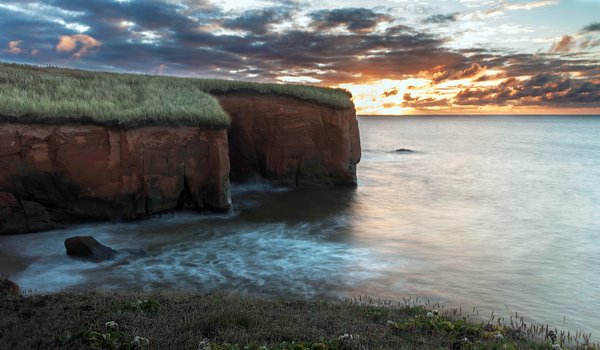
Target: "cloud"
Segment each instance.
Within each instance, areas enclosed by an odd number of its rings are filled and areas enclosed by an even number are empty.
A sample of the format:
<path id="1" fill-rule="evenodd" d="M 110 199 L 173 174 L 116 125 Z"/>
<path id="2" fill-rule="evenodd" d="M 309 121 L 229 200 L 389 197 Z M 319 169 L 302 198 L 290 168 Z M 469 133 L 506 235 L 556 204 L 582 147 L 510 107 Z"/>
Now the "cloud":
<path id="1" fill-rule="evenodd" d="M 481 75 L 486 71 L 486 67 L 482 67 L 479 63 L 472 63 L 468 68 L 461 70 L 447 70 L 436 72 L 433 76 L 433 82 L 438 83 L 448 80 L 457 80 L 462 79 L 473 78 L 477 77 Z"/>
<path id="2" fill-rule="evenodd" d="M 397 95 L 399 92 L 397 88 L 395 88 L 385 91 L 384 92 L 382 95 L 383 98 Z"/>
<path id="3" fill-rule="evenodd" d="M 457 21 L 457 20 L 460 13 L 456 12 L 455 13 L 447 14 L 438 14 L 432 15 L 428 17 L 423 20 L 423 23 L 434 24 L 440 24 Z"/>
<path id="4" fill-rule="evenodd" d="M 575 41 L 573 37 L 569 35 L 565 35 L 557 42 L 551 47 L 550 52 L 560 53 L 561 52 L 570 52 L 573 47 L 575 43 Z"/>
<path id="5" fill-rule="evenodd" d="M 231 29 L 238 29 L 250 32 L 254 34 L 262 35 L 267 33 L 273 24 L 278 24 L 290 19 L 292 15 L 291 9 L 287 7 L 283 7 L 279 8 L 271 8 L 256 10 L 249 10 L 234 18 L 228 19 L 223 22 L 223 27 Z"/>
<path id="6" fill-rule="evenodd" d="M 587 81 L 577 80 L 562 75 L 545 73 L 540 73 L 522 82 L 513 78 L 507 80 L 495 87 L 483 88 L 469 88 L 461 90 L 454 98 L 453 103 L 457 105 L 474 105 L 478 106 L 485 105 L 541 106 L 564 107 L 569 106 L 600 108 L 600 84 Z"/>
<path id="7" fill-rule="evenodd" d="M 162 75 L 164 74 L 166 69 L 167 69 L 167 65 L 165 64 L 159 64 L 159 65 L 155 67 L 152 71 L 153 74 Z"/>
<path id="8" fill-rule="evenodd" d="M 505 2 L 503 6 L 505 9 L 512 10 L 529 10 L 541 7 L 551 6 L 553 5 L 557 5 L 561 2 L 558 0 L 539 0 L 541 1 L 536 1 L 525 3 L 511 3 Z"/>
<path id="9" fill-rule="evenodd" d="M 22 42 L 21 40 L 18 40 L 14 41 L 9 41 L 7 50 L 9 53 L 14 55 L 19 54 L 23 51 L 19 46 Z"/>
<path id="10" fill-rule="evenodd" d="M 582 32 L 586 33 L 600 31 L 600 23 L 598 22 L 596 23 L 592 23 L 586 26 L 582 29 Z"/>
<path id="11" fill-rule="evenodd" d="M 421 109 L 435 107 L 446 107 L 450 105 L 449 99 L 444 98 L 438 99 L 431 97 L 424 98 L 418 97 L 414 97 L 409 93 L 404 93 L 403 98 L 402 107 L 408 107 L 417 109 Z"/>
<path id="12" fill-rule="evenodd" d="M 343 9 L 323 10 L 310 13 L 312 20 L 311 26 L 316 30 L 321 31 L 327 31 L 336 28 L 341 27 L 356 33 L 367 32 L 371 31 L 380 23 L 393 21 L 389 15 L 377 13 L 371 10 L 363 8 L 341 8 Z"/>
<path id="13" fill-rule="evenodd" d="M 537 8 L 555 5 L 557 5 L 561 2 L 558 0 L 540 0 L 536 1 L 521 3 L 513 3 L 505 1 L 500 1 L 500 4 L 490 9 L 484 11 L 479 14 L 485 16 L 495 16 L 504 14 L 506 11 L 523 10 L 531 10 Z"/>
<path id="14" fill-rule="evenodd" d="M 61 35 L 59 42 L 56 46 L 56 50 L 59 52 L 66 52 L 70 53 L 73 52 L 73 56 L 78 58 L 84 55 L 91 49 L 99 48 L 103 44 L 97 40 L 89 35 L 81 34 L 76 34 L 74 35 Z"/>

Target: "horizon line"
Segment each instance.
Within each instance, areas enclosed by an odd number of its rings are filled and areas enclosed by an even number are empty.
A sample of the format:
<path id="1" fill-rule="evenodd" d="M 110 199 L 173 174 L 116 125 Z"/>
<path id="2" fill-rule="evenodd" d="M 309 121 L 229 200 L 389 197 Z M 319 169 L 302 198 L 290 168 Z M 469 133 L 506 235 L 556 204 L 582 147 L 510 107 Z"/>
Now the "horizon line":
<path id="1" fill-rule="evenodd" d="M 572 113 L 556 114 L 550 113 L 546 114 L 540 113 L 532 114 L 528 113 L 518 114 L 500 114 L 502 113 L 494 114 L 359 114 L 355 114 L 359 117 L 423 117 L 446 116 L 472 116 L 476 117 L 489 116 L 577 116 L 596 117 L 600 117 L 600 114 L 586 114 Z"/>

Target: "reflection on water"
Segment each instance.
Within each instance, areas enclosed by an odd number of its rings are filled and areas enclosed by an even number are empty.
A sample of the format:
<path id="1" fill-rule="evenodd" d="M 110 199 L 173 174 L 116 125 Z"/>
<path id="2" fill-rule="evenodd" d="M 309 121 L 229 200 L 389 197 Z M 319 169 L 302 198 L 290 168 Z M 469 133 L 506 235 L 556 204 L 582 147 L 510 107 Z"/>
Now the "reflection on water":
<path id="1" fill-rule="evenodd" d="M 234 187 L 235 211 L 228 215 L 199 216 L 192 214 L 167 215 L 142 222 L 83 226 L 34 235 L 0 237 L 0 253 L 24 258 L 30 266 L 12 277 L 24 287 L 40 291 L 74 287 L 122 288 L 173 288 L 203 291 L 225 290 L 289 297 L 342 297 L 366 293 L 377 297 L 397 299 L 410 295 L 442 301 L 446 304 L 502 313 L 515 312 L 560 327 L 600 333 L 600 319 L 589 310 L 600 310 L 600 264 L 600 214 L 600 118 L 542 117 L 431 117 L 423 118 L 360 118 L 363 149 L 358 188 L 293 191 L 271 187 L 259 181 Z M 148 255 L 141 258 L 126 257 L 96 265 L 66 258 L 62 241 L 72 235 L 93 235 L 101 242 L 117 249 L 146 248 Z M 393 152 L 404 147 L 416 152 Z"/>

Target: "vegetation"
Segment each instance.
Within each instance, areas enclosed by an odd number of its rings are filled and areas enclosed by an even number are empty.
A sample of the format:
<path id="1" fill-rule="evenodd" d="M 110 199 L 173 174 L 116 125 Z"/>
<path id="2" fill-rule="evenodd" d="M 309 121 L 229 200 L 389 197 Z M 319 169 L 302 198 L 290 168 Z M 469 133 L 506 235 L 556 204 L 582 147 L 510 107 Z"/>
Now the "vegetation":
<path id="1" fill-rule="evenodd" d="M 331 107 L 344 109 L 349 108 L 353 108 L 354 104 L 351 100 L 352 95 L 347 90 L 305 85 L 289 84 L 257 83 L 228 80 L 206 79 L 193 79 L 200 89 L 204 91 L 215 95 L 236 92 L 253 92 L 259 94 L 267 95 L 271 94 L 292 97 Z"/>
<path id="2" fill-rule="evenodd" d="M 297 85 L 263 84 L 235 81 L 198 79 L 85 71 L 69 69 L 0 63 L 0 116 L 3 120 L 24 122 L 57 123 L 68 121 L 86 122 L 112 126 L 129 127 L 144 125 L 175 125 L 179 124 L 212 128 L 223 128 L 229 126 L 229 118 L 212 94 L 221 94 L 231 92 L 252 92 L 260 94 L 272 94 L 289 96 L 337 108 L 349 108 L 353 106 L 347 92 L 343 90 Z"/>
<path id="3" fill-rule="evenodd" d="M 488 322 L 477 322 L 463 316 L 456 310 L 438 312 L 431 306 L 419 306 L 410 300 L 403 303 L 375 302 L 369 299 L 351 300 L 344 302 L 268 300 L 236 295 L 217 294 L 201 295 L 177 292 L 161 293 L 105 292 L 89 292 L 85 293 L 64 292 L 55 294 L 0 298 L 0 349 L 56 348 L 77 349 L 125 349 L 148 348 L 214 350 L 343 350 L 390 349 L 567 349 L 567 343 L 578 349 L 599 349 L 589 342 L 589 335 L 561 334 L 543 327 L 525 325 L 522 320 L 505 325 L 491 318 Z"/>
<path id="4" fill-rule="evenodd" d="M 221 108 L 216 99 L 184 79 L 122 74 L 103 73 L 53 68 L 41 68 L 32 66 L 0 64 L 0 115 L 25 122 L 57 123 L 67 120 L 74 120 L 127 127 L 152 124 L 180 124 L 217 128 L 227 127 L 230 119 Z"/>

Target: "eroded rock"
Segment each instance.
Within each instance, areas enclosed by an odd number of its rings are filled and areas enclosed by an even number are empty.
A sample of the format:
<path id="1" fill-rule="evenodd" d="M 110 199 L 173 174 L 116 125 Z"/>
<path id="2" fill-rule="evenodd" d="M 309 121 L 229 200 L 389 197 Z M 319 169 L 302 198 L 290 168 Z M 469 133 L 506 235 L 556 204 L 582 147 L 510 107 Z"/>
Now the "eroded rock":
<path id="1" fill-rule="evenodd" d="M 337 109 L 289 97 L 246 93 L 228 94 L 216 96 L 224 110 L 231 116 L 232 122 L 229 133 L 231 168 L 231 179 L 244 181 L 255 173 L 276 183 L 296 187 L 338 185 L 356 185 L 356 164 L 360 161 L 361 152 L 358 125 L 354 108 L 348 109 Z"/>

